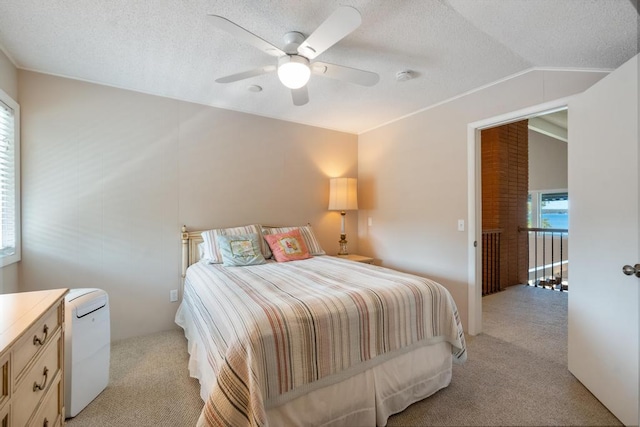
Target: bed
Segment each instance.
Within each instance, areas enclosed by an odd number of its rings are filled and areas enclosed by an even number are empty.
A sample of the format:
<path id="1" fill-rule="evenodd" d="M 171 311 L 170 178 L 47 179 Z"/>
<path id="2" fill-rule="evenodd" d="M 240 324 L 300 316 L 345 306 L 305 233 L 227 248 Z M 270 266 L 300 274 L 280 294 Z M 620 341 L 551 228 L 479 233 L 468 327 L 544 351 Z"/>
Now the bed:
<path id="1" fill-rule="evenodd" d="M 201 260 L 203 240 L 201 231 L 189 231 L 182 227 L 183 298 L 176 314 L 176 323 L 183 328 L 188 342 L 190 375 L 198 379 L 201 387 L 200 395 L 205 403 L 197 425 L 268 426 L 364 426 L 385 425 L 389 416 L 449 385 L 453 362 L 463 363 L 467 358 L 464 336 L 454 301 L 446 289 L 431 280 L 377 266 L 349 261 L 326 255 L 318 255 L 290 262 L 278 262 L 268 259 L 264 263 L 237 267 Z"/>

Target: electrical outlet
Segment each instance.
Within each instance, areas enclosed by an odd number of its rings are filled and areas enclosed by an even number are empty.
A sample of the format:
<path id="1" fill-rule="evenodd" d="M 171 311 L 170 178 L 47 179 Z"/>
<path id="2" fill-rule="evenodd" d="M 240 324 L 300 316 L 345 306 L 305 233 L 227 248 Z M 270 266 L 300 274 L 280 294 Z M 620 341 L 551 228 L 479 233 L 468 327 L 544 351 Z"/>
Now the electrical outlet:
<path id="1" fill-rule="evenodd" d="M 177 302 L 178 300 L 178 290 L 176 289 L 170 291 L 170 302 Z"/>

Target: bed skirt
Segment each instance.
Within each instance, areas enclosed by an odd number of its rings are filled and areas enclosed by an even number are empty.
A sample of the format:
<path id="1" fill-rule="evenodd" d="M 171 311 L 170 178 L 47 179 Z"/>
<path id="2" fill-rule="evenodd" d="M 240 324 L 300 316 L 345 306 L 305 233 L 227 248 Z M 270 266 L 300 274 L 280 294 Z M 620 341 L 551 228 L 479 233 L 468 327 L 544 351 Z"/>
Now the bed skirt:
<path id="1" fill-rule="evenodd" d="M 452 357 L 451 346 L 447 341 L 420 347 L 397 356 L 337 383 L 313 390 L 306 394 L 292 399 L 276 406 L 271 406 L 266 402 L 268 422 L 272 426 L 288 425 L 305 426 L 385 426 L 390 415 L 400 412 L 410 405 L 427 397 L 450 384 L 452 372 Z M 176 321 L 184 330 L 188 343 L 190 375 L 198 379 L 201 386 L 200 394 L 202 399 L 206 401 L 215 381 L 215 377 L 208 363 L 205 349 L 197 344 L 194 324 L 187 311 L 180 307 L 176 316 Z"/>

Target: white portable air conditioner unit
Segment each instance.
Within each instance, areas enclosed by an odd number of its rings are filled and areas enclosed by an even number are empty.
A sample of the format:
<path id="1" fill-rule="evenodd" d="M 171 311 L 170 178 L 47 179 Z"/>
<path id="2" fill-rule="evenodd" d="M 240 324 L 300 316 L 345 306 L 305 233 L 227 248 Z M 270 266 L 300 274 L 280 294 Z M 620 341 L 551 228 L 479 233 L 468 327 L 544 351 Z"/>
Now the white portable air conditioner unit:
<path id="1" fill-rule="evenodd" d="M 109 379 L 110 349 L 110 325 L 109 302 L 107 293 L 101 289 L 89 288 L 70 290 L 65 299 L 65 414 L 67 418 L 74 417 L 101 393 L 107 386 Z"/>

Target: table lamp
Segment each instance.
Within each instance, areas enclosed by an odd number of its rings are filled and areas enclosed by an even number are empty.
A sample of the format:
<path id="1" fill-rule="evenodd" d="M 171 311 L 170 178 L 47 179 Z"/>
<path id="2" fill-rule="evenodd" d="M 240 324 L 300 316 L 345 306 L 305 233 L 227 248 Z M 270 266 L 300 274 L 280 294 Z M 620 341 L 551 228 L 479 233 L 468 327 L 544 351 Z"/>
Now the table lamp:
<path id="1" fill-rule="evenodd" d="M 340 245 L 340 250 L 337 255 L 348 255 L 347 244 L 345 229 L 345 216 L 347 210 L 358 210 L 357 199 L 357 178 L 330 178 L 329 210 L 336 210 L 341 212 L 341 231 L 339 243 Z"/>

